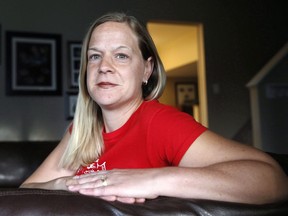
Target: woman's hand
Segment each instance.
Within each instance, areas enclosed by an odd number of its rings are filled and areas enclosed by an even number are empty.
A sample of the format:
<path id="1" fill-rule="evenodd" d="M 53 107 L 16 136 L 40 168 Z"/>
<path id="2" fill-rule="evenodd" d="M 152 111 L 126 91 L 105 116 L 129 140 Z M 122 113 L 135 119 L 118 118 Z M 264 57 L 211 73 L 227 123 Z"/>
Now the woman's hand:
<path id="1" fill-rule="evenodd" d="M 128 203 L 141 203 L 145 202 L 145 199 L 152 199 L 158 197 L 158 190 L 159 186 L 155 181 L 157 174 L 157 169 L 124 169 L 122 170 L 117 169 L 109 171 L 101 171 L 80 176 L 76 176 L 72 179 L 67 180 L 66 184 L 68 188 L 68 190 L 78 192 L 85 195 L 89 195 L 99 197 L 106 200 L 113 201 L 117 200 L 118 201 Z"/>

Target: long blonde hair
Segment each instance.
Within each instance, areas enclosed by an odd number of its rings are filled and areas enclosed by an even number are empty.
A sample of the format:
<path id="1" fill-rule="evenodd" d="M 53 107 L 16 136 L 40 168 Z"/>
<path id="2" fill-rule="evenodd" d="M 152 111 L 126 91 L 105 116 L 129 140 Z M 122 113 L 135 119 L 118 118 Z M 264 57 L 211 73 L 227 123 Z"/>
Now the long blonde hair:
<path id="1" fill-rule="evenodd" d="M 164 89 L 166 81 L 166 74 L 162 63 L 152 39 L 145 27 L 144 28 L 135 17 L 127 15 L 123 13 L 108 13 L 95 21 L 90 27 L 84 39 L 82 48 L 79 81 L 79 91 L 76 109 L 73 122 L 73 128 L 69 142 L 60 162 L 60 165 L 65 168 L 76 169 L 81 165 L 87 165 L 95 160 L 100 156 L 104 149 L 103 136 L 102 138 L 103 124 L 102 111 L 95 101 L 93 101 L 88 92 L 86 83 L 87 51 L 91 35 L 94 29 L 98 26 L 109 21 L 123 23 L 128 25 L 138 38 L 139 47 L 141 51 L 143 59 L 146 60 L 150 57 L 152 57 L 154 65 L 153 71 L 146 85 L 142 85 L 142 91 L 143 99 L 146 100 L 158 99 L 161 95 Z"/>

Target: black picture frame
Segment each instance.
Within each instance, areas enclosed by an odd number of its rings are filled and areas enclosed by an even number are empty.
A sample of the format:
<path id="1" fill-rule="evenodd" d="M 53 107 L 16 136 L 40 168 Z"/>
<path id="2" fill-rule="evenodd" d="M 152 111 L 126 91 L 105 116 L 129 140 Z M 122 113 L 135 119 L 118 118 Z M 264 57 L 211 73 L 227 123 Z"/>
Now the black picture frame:
<path id="1" fill-rule="evenodd" d="M 74 89 L 79 87 L 79 83 L 78 82 L 80 66 L 81 56 L 82 43 L 79 41 L 68 41 L 68 54 L 69 58 L 68 59 L 69 67 L 69 71 L 68 76 L 69 84 L 70 88 Z"/>
<path id="2" fill-rule="evenodd" d="M 72 120 L 74 117 L 75 112 L 76 108 L 76 105 L 78 96 L 78 92 L 66 92 L 66 109 L 67 117 L 66 119 L 68 120 Z"/>
<path id="3" fill-rule="evenodd" d="M 197 83 L 195 82 L 176 82 L 175 85 L 176 105 L 181 111 L 188 113 L 192 115 L 193 115 L 193 105 L 198 104 L 198 94 Z"/>
<path id="4" fill-rule="evenodd" d="M 7 95 L 28 95 L 32 96 L 43 95 L 62 95 L 61 62 L 61 34 L 54 34 L 36 33 L 26 32 L 6 31 L 6 60 L 7 64 L 6 66 L 7 70 L 6 79 L 6 89 Z"/>

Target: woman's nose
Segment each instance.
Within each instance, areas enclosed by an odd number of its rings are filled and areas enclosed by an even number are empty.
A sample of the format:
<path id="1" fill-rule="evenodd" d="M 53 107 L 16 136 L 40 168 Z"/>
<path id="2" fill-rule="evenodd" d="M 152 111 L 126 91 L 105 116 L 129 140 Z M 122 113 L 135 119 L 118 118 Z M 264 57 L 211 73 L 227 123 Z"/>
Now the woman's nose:
<path id="1" fill-rule="evenodd" d="M 108 57 L 103 57 L 100 63 L 99 72 L 102 73 L 113 72 L 113 65 L 111 59 Z"/>

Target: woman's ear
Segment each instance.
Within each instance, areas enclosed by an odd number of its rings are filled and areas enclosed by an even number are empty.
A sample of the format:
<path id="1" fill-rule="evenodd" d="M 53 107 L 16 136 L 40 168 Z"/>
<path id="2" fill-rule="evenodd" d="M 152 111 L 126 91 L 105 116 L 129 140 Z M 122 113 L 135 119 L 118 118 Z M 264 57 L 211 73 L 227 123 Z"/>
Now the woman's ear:
<path id="1" fill-rule="evenodd" d="M 151 55 L 146 61 L 145 64 L 145 69 L 144 73 L 143 82 L 149 81 L 148 80 L 150 77 L 153 71 L 154 65 L 154 61 Z"/>

